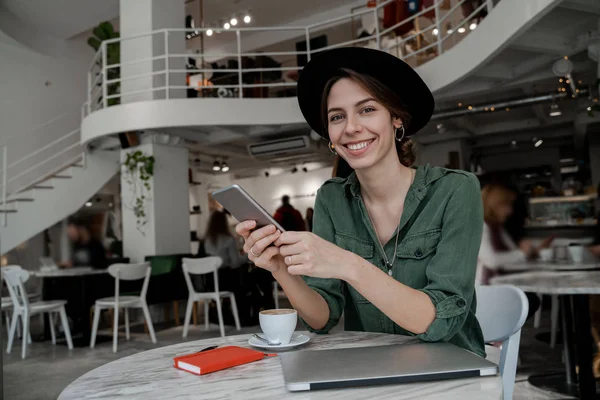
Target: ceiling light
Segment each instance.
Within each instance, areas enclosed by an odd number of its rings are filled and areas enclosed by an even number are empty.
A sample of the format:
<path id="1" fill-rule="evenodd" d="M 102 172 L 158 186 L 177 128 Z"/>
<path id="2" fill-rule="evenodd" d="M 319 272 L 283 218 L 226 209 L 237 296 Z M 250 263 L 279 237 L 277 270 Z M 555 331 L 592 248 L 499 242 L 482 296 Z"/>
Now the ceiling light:
<path id="1" fill-rule="evenodd" d="M 587 111 L 590 112 L 592 111 L 591 106 L 589 107 L 587 107 Z"/>
<path id="2" fill-rule="evenodd" d="M 559 80 L 560 83 L 563 83 L 563 79 L 561 77 Z"/>
<path id="3" fill-rule="evenodd" d="M 268 171 L 265 171 L 264 175 L 266 175 L 264 176 L 268 178 L 270 174 L 269 173 Z"/>
<path id="4" fill-rule="evenodd" d="M 468 107 L 468 110 L 472 110 L 473 108 L 470 104 Z"/>
<path id="5" fill-rule="evenodd" d="M 466 29 L 464 27 L 460 27 L 458 30 L 459 34 L 460 32 L 461 34 L 466 32 Z"/>
<path id="6" fill-rule="evenodd" d="M 539 139 L 534 145 L 536 148 L 542 145 L 543 144 L 543 140 L 541 139 Z"/>
<path id="7" fill-rule="evenodd" d="M 453 33 L 453 29 L 448 29 L 447 32 L 448 36 L 449 35 Z"/>
<path id="8" fill-rule="evenodd" d="M 229 22 L 227 22 L 223 25 L 224 29 L 230 29 L 231 26 Z"/>
<path id="9" fill-rule="evenodd" d="M 212 36 L 213 35 L 213 31 L 212 29 L 208 29 L 206 32 L 207 37 L 208 36 Z"/>
<path id="10" fill-rule="evenodd" d="M 516 139 L 515 141 L 514 139 L 511 143 L 512 147 L 516 147 L 517 143 Z"/>
<path id="11" fill-rule="evenodd" d="M 221 167 L 221 171 L 223 172 L 227 172 L 229 171 L 229 167 L 224 161 Z"/>
<path id="12" fill-rule="evenodd" d="M 490 109 L 492 112 L 495 111 L 495 107 L 491 107 L 491 109 Z"/>
<path id="13" fill-rule="evenodd" d="M 293 167 L 291 171 L 292 173 L 296 173 L 298 170 L 298 168 L 297 167 Z"/>
<path id="14" fill-rule="evenodd" d="M 507 106 L 506 111 L 509 112 L 510 110 L 509 106 L 508 108 Z"/>
<path id="15" fill-rule="evenodd" d="M 191 35 L 189 33 L 187 36 L 187 39 L 191 39 Z"/>
<path id="16" fill-rule="evenodd" d="M 111 202 L 109 202 L 108 205 L 108 207 L 113 207 L 113 203 Z"/>
<path id="17" fill-rule="evenodd" d="M 477 28 L 477 24 L 476 23 L 472 23 L 469 27 L 470 30 L 472 31 L 476 29 Z"/>
<path id="18" fill-rule="evenodd" d="M 551 106 L 549 115 L 553 117 L 562 115 L 562 113 L 558 105 L 558 104 L 555 103 L 551 105 Z"/>
<path id="19" fill-rule="evenodd" d="M 238 22 L 237 18 L 233 18 L 230 20 L 230 24 L 233 26 L 236 26 Z"/>
<path id="20" fill-rule="evenodd" d="M 221 169 L 221 167 L 218 161 L 215 161 L 213 164 L 213 171 L 220 171 Z"/>
<path id="21" fill-rule="evenodd" d="M 463 104 L 460 102 L 458 103 L 458 107 L 462 107 Z"/>
<path id="22" fill-rule="evenodd" d="M 87 207 L 91 207 L 92 206 L 92 202 L 89 201 L 85 203 L 86 208 Z"/>
<path id="23" fill-rule="evenodd" d="M 243 22 L 247 24 L 251 22 L 251 18 L 250 15 L 246 15 L 243 20 L 245 21 Z"/>
<path id="24" fill-rule="evenodd" d="M 432 32 L 433 35 L 436 36 L 438 35 L 439 31 L 437 28 L 434 28 Z"/>
<path id="25" fill-rule="evenodd" d="M 303 172 L 306 172 L 304 173 L 308 172 L 308 169 L 306 167 L 304 167 L 302 168 Z"/>

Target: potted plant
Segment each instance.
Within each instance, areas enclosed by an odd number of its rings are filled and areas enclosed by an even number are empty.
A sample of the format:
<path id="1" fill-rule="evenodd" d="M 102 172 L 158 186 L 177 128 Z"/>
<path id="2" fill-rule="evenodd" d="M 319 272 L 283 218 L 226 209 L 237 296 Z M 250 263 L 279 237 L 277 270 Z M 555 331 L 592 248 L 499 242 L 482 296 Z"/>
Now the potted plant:
<path id="1" fill-rule="evenodd" d="M 103 41 L 120 37 L 120 33 L 115 31 L 113 25 L 109 22 L 102 22 L 92 31 L 94 36 L 90 37 L 87 42 L 96 52 L 99 50 Z M 106 49 L 106 54 L 102 55 L 106 58 L 106 63 L 107 67 L 120 63 L 120 42 L 108 43 Z M 107 68 L 106 76 L 102 79 L 111 80 L 120 78 L 120 70 L 119 66 L 114 68 Z M 107 84 L 107 92 L 108 96 L 114 95 L 120 93 L 120 82 L 116 82 Z M 107 102 L 108 107 L 120 103 L 120 98 L 109 98 Z M 95 63 L 102 69 L 102 57 Z M 103 102 L 102 93 L 98 99 L 98 103 Z M 101 86 L 103 81 L 99 81 L 96 86 Z"/>
<path id="2" fill-rule="evenodd" d="M 155 162 L 154 156 L 150 156 L 139 150 L 135 150 L 127 153 L 124 163 L 122 165 L 122 171 L 125 175 L 127 183 L 130 185 L 130 189 L 133 193 L 132 199 L 130 203 L 127 207 L 133 210 L 136 217 L 136 226 L 139 232 L 146 236 L 143 227 L 148 223 L 147 215 L 145 209 L 146 202 L 149 198 L 149 193 L 151 189 L 151 179 L 153 175 Z"/>

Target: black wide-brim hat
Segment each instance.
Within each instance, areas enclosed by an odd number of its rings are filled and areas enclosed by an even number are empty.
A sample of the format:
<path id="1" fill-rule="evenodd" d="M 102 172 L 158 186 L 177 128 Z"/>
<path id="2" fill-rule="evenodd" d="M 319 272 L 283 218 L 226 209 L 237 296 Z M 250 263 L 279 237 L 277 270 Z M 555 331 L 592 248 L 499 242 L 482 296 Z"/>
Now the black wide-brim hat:
<path id="1" fill-rule="evenodd" d="M 425 83 L 413 68 L 398 58 L 384 51 L 358 47 L 347 47 L 329 50 L 315 56 L 303 68 L 298 79 L 297 92 L 299 106 L 304 117 L 312 129 L 324 138 L 328 139 L 327 127 L 323 125 L 321 103 L 323 92 L 328 81 L 334 76 L 339 75 L 339 68 L 346 68 L 361 74 L 368 75 L 378 80 L 396 94 L 401 100 L 406 110 L 411 116 L 411 120 L 405 132 L 405 136 L 414 135 L 430 121 L 435 105 L 433 95 Z"/>

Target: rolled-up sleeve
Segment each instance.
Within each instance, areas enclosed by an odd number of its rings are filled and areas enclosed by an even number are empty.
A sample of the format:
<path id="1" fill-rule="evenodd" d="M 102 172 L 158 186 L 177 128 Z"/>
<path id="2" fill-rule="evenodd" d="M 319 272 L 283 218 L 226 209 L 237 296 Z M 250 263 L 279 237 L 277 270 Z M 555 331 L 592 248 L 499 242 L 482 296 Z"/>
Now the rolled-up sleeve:
<path id="1" fill-rule="evenodd" d="M 417 335 L 421 340 L 433 342 L 450 340 L 462 327 L 468 315 L 474 295 L 474 285 L 478 254 L 481 242 L 483 225 L 483 210 L 479 182 L 475 176 L 469 175 L 452 194 L 446 206 L 443 217 L 441 237 L 435 255 L 427 266 L 426 273 L 428 284 L 421 291 L 429 296 L 436 310 L 435 319 L 424 333 Z"/>
<path id="2" fill-rule="evenodd" d="M 310 326 L 303 320 L 301 320 L 309 331 L 317 333 L 328 333 L 330 329 L 337 325 L 341 317 L 345 304 L 343 289 L 344 282 L 338 279 L 328 279 L 309 277 L 303 276 L 304 281 L 328 303 L 330 313 L 329 318 L 326 324 L 322 329 L 315 329 Z M 322 199 L 321 193 L 319 190 L 315 203 L 313 219 L 313 233 L 326 240 L 334 243 L 335 238 L 334 227 L 329 213 Z"/>

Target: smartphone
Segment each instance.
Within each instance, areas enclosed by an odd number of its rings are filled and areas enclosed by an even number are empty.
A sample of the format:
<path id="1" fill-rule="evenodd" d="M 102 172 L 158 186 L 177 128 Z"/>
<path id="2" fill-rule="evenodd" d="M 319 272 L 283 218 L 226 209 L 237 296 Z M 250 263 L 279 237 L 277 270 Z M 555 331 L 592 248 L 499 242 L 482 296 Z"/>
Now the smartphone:
<path id="1" fill-rule="evenodd" d="M 253 220 L 257 223 L 256 229 L 272 224 L 283 233 L 285 231 L 275 219 L 267 212 L 242 188 L 238 185 L 234 184 L 225 188 L 217 190 L 212 193 L 213 198 L 217 201 L 239 221 Z"/>

